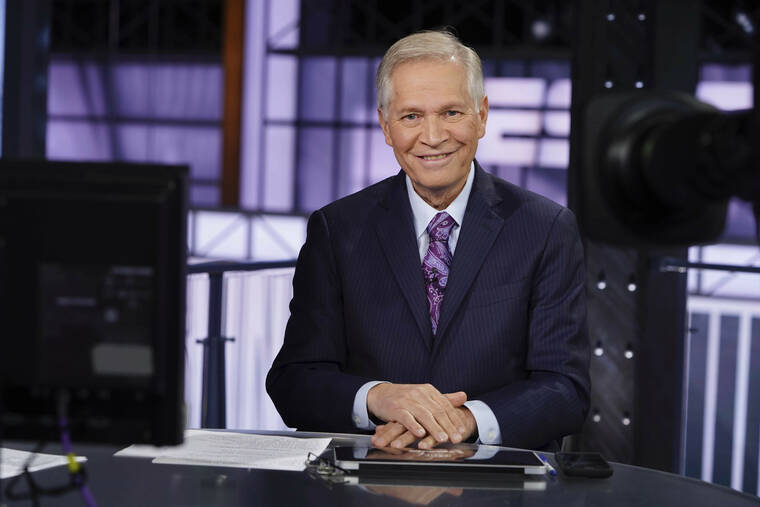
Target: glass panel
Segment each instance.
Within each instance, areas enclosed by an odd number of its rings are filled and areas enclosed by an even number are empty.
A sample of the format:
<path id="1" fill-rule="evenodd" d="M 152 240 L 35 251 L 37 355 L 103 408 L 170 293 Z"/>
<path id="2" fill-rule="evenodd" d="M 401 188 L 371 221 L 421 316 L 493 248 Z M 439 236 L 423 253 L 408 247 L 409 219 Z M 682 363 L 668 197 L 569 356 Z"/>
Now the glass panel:
<path id="1" fill-rule="evenodd" d="M 553 107 L 562 107 L 569 108 L 571 103 L 571 83 L 570 79 L 557 79 L 552 81 L 549 85 L 546 100 L 546 105 Z"/>
<path id="2" fill-rule="evenodd" d="M 101 67 L 89 63 L 66 61 L 57 61 L 53 59 L 50 63 L 48 69 L 48 95 L 47 106 L 49 115 L 76 115 L 80 116 L 95 115 L 102 115 L 105 111 L 105 104 L 102 75 L 99 71 Z"/>
<path id="3" fill-rule="evenodd" d="M 369 133 L 367 129 L 363 128 L 357 128 L 355 129 L 343 129 L 339 132 L 340 138 L 339 165 L 340 169 L 339 196 L 343 196 L 357 191 L 365 186 L 365 180 L 367 161 L 367 148 L 366 143 Z"/>
<path id="4" fill-rule="evenodd" d="M 248 238 L 247 233 L 248 229 L 245 215 L 234 213 L 198 211 L 196 215 L 196 242 L 197 250 L 194 254 L 198 256 L 226 259 L 245 259 L 247 255 Z"/>
<path id="5" fill-rule="evenodd" d="M 697 85 L 696 96 L 701 100 L 709 103 L 723 110 L 736 110 L 752 108 L 753 102 L 753 88 L 751 83 L 745 82 L 720 82 L 702 81 Z"/>
<path id="6" fill-rule="evenodd" d="M 251 248 L 253 260 L 271 260 L 296 259 L 306 237 L 306 219 L 302 217 L 261 216 L 252 218 L 252 229 Z"/>
<path id="7" fill-rule="evenodd" d="M 481 163 L 494 164 L 519 165 L 534 166 L 536 161 L 536 140 L 527 138 L 502 138 L 498 130 L 489 125 L 486 130 L 486 134 L 481 140 L 477 153 L 477 158 Z"/>
<path id="8" fill-rule="evenodd" d="M 285 120 L 294 120 L 296 116 L 297 62 L 296 58 L 291 56 L 272 55 L 268 58 L 266 76 L 267 95 L 266 100 L 266 119 Z"/>
<path id="9" fill-rule="evenodd" d="M 152 116 L 150 97 L 152 92 L 149 77 L 149 66 L 141 63 L 123 63 L 115 65 L 103 67 L 103 80 L 106 88 L 106 92 L 114 103 L 109 103 L 109 98 L 106 98 L 106 113 L 129 117 L 146 118 Z"/>
<path id="10" fill-rule="evenodd" d="M 336 130 L 328 128 L 303 128 L 300 132 L 299 144 L 298 183 L 301 194 L 297 205 L 299 209 L 310 210 L 318 209 L 336 198 L 334 189 L 335 165 L 333 161 L 333 141 Z"/>
<path id="11" fill-rule="evenodd" d="M 265 139 L 266 144 L 264 174 L 264 190 L 262 206 L 265 210 L 290 211 L 294 208 L 293 195 L 294 174 L 293 176 L 295 145 L 295 128 L 271 126 L 266 128 Z"/>
<path id="12" fill-rule="evenodd" d="M 190 205 L 194 206 L 215 207 L 220 205 L 220 190 L 217 186 L 203 185 L 192 185 L 191 183 L 189 194 Z"/>
<path id="13" fill-rule="evenodd" d="M 337 61 L 333 58 L 306 58 L 301 61 L 300 76 L 301 83 L 300 100 L 300 119 L 313 120 L 333 120 L 335 116 L 336 75 Z"/>
<path id="14" fill-rule="evenodd" d="M 370 152 L 370 159 L 369 184 L 374 183 L 393 175 L 399 171 L 400 167 L 393 153 L 392 148 L 385 143 L 385 138 L 379 126 L 378 128 L 372 130 Z"/>
<path id="15" fill-rule="evenodd" d="M 561 169 L 567 169 L 569 162 L 569 141 L 565 139 L 541 139 L 539 142 L 539 152 L 538 163 L 541 167 Z"/>
<path id="16" fill-rule="evenodd" d="M 111 160 L 113 154 L 111 149 L 115 135 L 114 131 L 105 125 L 86 122 L 80 122 L 56 120 L 48 120 L 46 138 L 46 155 L 48 159 L 69 160 Z"/>
<path id="17" fill-rule="evenodd" d="M 343 60 L 341 107 L 341 119 L 345 121 L 362 122 L 375 121 L 377 115 L 369 114 L 375 110 L 375 98 L 370 92 L 367 85 L 368 80 L 374 84 L 374 74 L 370 74 L 370 61 L 365 58 L 347 58 Z"/>
<path id="18" fill-rule="evenodd" d="M 759 275 L 752 273 L 733 273 L 721 271 L 703 270 L 701 276 L 703 293 L 714 296 L 760 298 L 760 284 L 758 280 Z M 702 263 L 731 264 L 749 266 L 760 266 L 760 254 L 757 247 L 722 244 L 702 247 Z"/>
<path id="19" fill-rule="evenodd" d="M 570 130 L 570 115 L 569 111 L 548 111 L 544 113 L 544 129 L 548 134 L 556 136 L 569 136 Z"/>
<path id="20" fill-rule="evenodd" d="M 288 49 L 297 47 L 299 40 L 299 26 L 298 21 L 300 5 L 300 0 L 264 0 L 268 1 L 269 15 L 268 37 L 270 46 L 277 49 Z"/>
<path id="21" fill-rule="evenodd" d="M 527 173 L 527 188 L 532 191 L 547 197 L 565 206 L 567 199 L 566 194 L 566 172 L 557 170 L 538 168 L 532 168 Z"/>
<path id="22" fill-rule="evenodd" d="M 485 78 L 485 85 L 486 92 L 489 98 L 489 104 L 492 106 L 533 106 L 537 107 L 543 105 L 546 83 L 544 79 L 536 78 Z"/>
<path id="23" fill-rule="evenodd" d="M 223 80 L 223 70 L 220 64 L 161 64 L 149 66 L 150 102 L 150 109 L 147 114 L 151 117 L 160 118 L 221 120 L 222 116 Z M 128 97 L 119 96 L 120 102 Z"/>
<path id="24" fill-rule="evenodd" d="M 541 132 L 541 113 L 537 111 L 503 110 L 495 110 L 489 113 L 487 124 L 488 128 L 498 130 L 500 134 L 514 134 L 537 135 Z"/>
<path id="25" fill-rule="evenodd" d="M 190 164 L 192 177 L 206 179 L 219 179 L 221 172 L 221 128 L 211 127 L 155 126 L 150 128 L 150 132 L 148 140 L 148 160 L 158 162 L 181 164 Z"/>

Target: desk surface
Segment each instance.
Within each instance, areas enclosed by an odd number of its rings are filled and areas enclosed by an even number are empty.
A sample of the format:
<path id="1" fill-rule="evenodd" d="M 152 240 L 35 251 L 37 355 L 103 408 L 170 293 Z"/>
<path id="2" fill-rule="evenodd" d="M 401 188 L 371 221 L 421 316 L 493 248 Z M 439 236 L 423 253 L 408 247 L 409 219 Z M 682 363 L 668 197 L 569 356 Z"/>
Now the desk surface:
<path id="1" fill-rule="evenodd" d="M 154 464 L 147 458 L 114 458 L 115 447 L 75 446 L 77 453 L 88 457 L 88 483 L 99 506 L 240 506 L 244 505 L 273 506 L 309 505 L 362 506 L 442 505 L 451 506 L 509 505 L 530 506 L 537 505 L 590 506 L 729 506 L 760 505 L 760 499 L 720 486 L 672 474 L 631 466 L 613 463 L 614 475 L 607 479 L 566 478 L 560 471 L 556 477 L 545 476 L 546 487 L 539 491 L 510 486 L 514 489 L 398 485 L 360 487 L 349 485 L 329 485 L 304 473 Z M 367 444 L 369 438 L 362 436 L 277 432 L 291 436 L 333 436 L 333 445 Z M 42 485 L 56 485 L 67 480 L 63 467 L 34 473 L 34 477 Z M 84 505 L 76 491 L 61 497 L 42 499 L 41 506 L 79 506 Z M 7 505 L 31 505 L 31 502 L 11 502 Z M 52 445 L 45 452 L 58 452 Z M 6 444 L 12 448 L 23 448 L 17 445 Z M 4 489 L 8 481 L 1 481 Z"/>

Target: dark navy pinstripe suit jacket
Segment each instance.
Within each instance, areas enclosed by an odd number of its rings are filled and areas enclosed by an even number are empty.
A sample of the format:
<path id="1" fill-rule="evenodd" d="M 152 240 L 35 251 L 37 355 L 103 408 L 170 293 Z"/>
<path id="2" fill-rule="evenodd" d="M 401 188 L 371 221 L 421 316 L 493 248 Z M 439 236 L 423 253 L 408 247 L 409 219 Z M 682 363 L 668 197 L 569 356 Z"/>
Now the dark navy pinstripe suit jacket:
<path id="1" fill-rule="evenodd" d="M 557 439 L 580 430 L 589 405 L 589 346 L 586 327 L 585 282 L 582 247 L 573 214 L 558 204 L 488 174 L 476 164 L 475 178 L 453 260 L 436 337 L 431 332 L 418 249 L 403 172 L 316 211 L 308 221 L 307 238 L 299 256 L 293 282 L 294 291 L 284 343 L 267 377 L 267 390 L 287 425 L 308 431 L 357 432 L 351 417 L 355 393 L 368 380 L 384 380 L 399 383 L 430 383 L 443 393 L 464 390 L 470 399 L 482 399 L 497 415 L 504 445 L 530 448 L 551 447 Z"/>

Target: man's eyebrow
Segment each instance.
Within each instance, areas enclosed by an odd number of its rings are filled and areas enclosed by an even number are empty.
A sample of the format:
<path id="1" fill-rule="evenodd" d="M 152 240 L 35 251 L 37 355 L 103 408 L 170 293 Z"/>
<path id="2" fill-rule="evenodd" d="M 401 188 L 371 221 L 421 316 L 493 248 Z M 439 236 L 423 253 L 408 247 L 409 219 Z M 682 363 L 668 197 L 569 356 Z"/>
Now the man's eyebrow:
<path id="1" fill-rule="evenodd" d="M 453 103 L 448 103 L 444 105 L 439 108 L 439 111 L 445 111 L 455 109 L 463 109 L 467 107 L 467 104 L 463 102 L 451 102 Z"/>
<path id="2" fill-rule="evenodd" d="M 466 102 L 449 102 L 435 108 L 435 111 L 439 112 L 454 109 L 464 109 L 468 107 Z M 400 113 L 408 112 L 424 111 L 424 108 L 410 104 L 397 108 Z"/>

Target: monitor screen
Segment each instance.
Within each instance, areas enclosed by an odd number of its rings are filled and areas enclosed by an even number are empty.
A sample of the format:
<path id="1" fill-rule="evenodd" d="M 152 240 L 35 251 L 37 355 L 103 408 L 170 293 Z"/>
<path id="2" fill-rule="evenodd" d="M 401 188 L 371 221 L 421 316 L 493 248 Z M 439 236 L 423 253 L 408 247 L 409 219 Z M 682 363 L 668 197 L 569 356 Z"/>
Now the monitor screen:
<path id="1" fill-rule="evenodd" d="M 187 187 L 187 167 L 136 164 L 33 161 L 0 161 L 0 430 L 6 439 L 54 440 L 59 436 L 59 415 L 65 412 L 72 440 L 84 442 L 175 444 L 181 442 L 184 424 L 183 401 Z"/>

